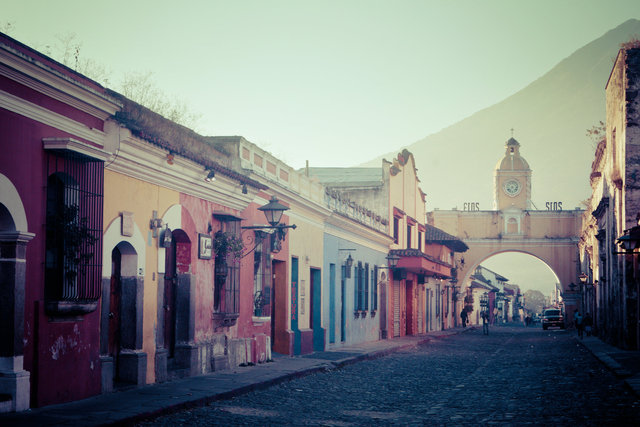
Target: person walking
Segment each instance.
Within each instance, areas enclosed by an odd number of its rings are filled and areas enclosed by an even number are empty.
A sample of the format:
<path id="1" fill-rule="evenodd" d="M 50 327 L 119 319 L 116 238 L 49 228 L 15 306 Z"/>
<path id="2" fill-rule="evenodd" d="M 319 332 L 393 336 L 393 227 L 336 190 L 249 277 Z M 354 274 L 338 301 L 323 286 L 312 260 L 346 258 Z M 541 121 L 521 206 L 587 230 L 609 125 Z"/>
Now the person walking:
<path id="1" fill-rule="evenodd" d="M 488 314 L 486 311 L 482 311 L 481 313 L 483 328 L 483 333 L 484 335 L 488 335 L 489 333 L 489 323 Z"/>
<path id="2" fill-rule="evenodd" d="M 590 337 L 592 335 L 592 331 L 593 319 L 590 313 L 586 313 L 583 320 L 585 332 L 586 332 L 587 337 Z"/>
<path id="3" fill-rule="evenodd" d="M 465 327 L 466 327 L 468 318 L 468 314 L 465 307 L 465 309 L 463 309 L 460 316 L 461 316 L 462 322 L 462 326 Z"/>
<path id="4" fill-rule="evenodd" d="M 578 335 L 581 339 L 583 338 L 584 326 L 583 317 L 580 313 L 579 310 L 575 310 L 574 315 L 574 320 L 578 334 Z"/>

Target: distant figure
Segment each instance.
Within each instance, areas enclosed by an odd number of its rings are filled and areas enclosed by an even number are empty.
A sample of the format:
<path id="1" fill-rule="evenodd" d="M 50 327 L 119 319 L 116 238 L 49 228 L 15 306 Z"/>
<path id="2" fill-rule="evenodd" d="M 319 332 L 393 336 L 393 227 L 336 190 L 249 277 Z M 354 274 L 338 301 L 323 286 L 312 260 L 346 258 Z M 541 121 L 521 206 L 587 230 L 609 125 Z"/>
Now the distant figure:
<path id="1" fill-rule="evenodd" d="M 525 318 L 525 326 L 528 327 L 531 325 L 532 321 L 531 315 L 527 315 Z"/>
<path id="2" fill-rule="evenodd" d="M 583 338 L 584 326 L 583 317 L 580 313 L 579 310 L 575 310 L 574 315 L 574 320 L 578 334 L 578 335 L 581 339 Z"/>
<path id="3" fill-rule="evenodd" d="M 462 326 L 465 327 L 466 327 L 468 318 L 468 315 L 466 309 L 463 309 L 460 316 L 461 316 L 462 322 Z"/>
<path id="4" fill-rule="evenodd" d="M 483 328 L 483 333 L 484 335 L 488 335 L 489 333 L 489 317 L 487 312 L 486 311 L 482 311 L 481 313 Z"/>
<path id="5" fill-rule="evenodd" d="M 591 336 L 592 332 L 593 319 L 590 313 L 586 313 L 583 320 L 585 332 L 588 337 Z"/>

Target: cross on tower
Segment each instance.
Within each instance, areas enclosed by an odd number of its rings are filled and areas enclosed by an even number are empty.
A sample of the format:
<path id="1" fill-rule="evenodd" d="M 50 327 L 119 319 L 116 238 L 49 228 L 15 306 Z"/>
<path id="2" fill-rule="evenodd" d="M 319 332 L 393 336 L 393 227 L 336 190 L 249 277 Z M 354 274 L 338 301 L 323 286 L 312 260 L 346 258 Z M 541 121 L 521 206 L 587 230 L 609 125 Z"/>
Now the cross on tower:
<path id="1" fill-rule="evenodd" d="M 514 128 L 512 128 L 510 129 L 511 133 L 511 137 L 513 138 L 514 130 Z"/>

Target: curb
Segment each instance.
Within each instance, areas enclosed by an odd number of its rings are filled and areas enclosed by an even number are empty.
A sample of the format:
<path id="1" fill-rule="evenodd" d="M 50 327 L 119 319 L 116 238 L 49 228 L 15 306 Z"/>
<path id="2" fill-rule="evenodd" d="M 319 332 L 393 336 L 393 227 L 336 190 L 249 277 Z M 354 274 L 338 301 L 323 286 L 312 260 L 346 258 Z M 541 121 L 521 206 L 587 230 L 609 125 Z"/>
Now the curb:
<path id="1" fill-rule="evenodd" d="M 638 397 L 640 397 L 640 374 L 632 375 L 632 373 L 621 365 L 610 356 L 608 355 L 606 351 L 597 351 L 591 347 L 582 340 L 575 338 L 578 343 L 588 350 L 608 369 L 618 378 L 622 380 L 626 387 Z"/>
<path id="2" fill-rule="evenodd" d="M 317 366 L 286 374 L 266 380 L 239 387 L 228 391 L 219 393 L 185 402 L 178 403 L 144 413 L 139 414 L 106 424 L 103 426 L 132 426 L 142 421 L 151 420 L 158 417 L 193 408 L 202 407 L 219 400 L 227 400 L 240 395 L 248 393 L 253 391 L 265 389 L 278 384 L 300 378 L 320 372 L 324 372 L 332 367 L 327 366 Z"/>

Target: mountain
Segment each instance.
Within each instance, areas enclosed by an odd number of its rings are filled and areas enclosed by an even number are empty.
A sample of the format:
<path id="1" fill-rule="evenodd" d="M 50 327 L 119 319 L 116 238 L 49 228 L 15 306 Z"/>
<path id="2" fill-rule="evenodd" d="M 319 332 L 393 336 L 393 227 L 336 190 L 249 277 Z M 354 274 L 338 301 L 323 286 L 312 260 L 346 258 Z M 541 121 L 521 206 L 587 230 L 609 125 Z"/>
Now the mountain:
<path id="1" fill-rule="evenodd" d="M 595 147 L 586 135 L 587 130 L 605 119 L 605 86 L 621 43 L 640 33 L 640 20 L 629 20 L 573 53 L 541 77 L 520 91 L 498 103 L 406 147 L 414 154 L 422 189 L 427 193 L 427 209 L 462 209 L 465 202 L 479 202 L 482 210 L 493 209 L 493 170 L 504 154 L 504 144 L 510 136 L 509 129 L 515 128 L 514 137 L 521 143 L 521 154 L 528 162 L 533 172 L 532 185 L 532 201 L 537 208 L 544 209 L 546 201 L 562 201 L 564 209 L 573 209 L 590 196 L 589 175 Z M 380 165 L 380 158 L 394 158 L 399 150 L 367 162 L 364 166 Z"/>

